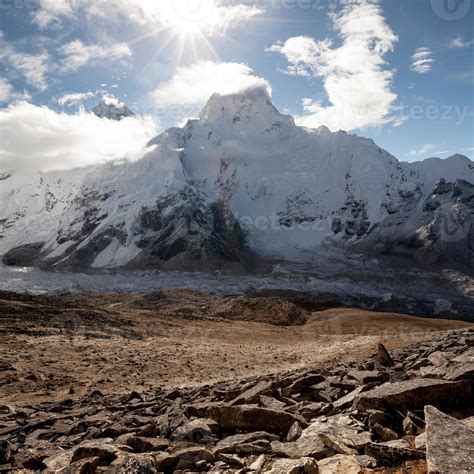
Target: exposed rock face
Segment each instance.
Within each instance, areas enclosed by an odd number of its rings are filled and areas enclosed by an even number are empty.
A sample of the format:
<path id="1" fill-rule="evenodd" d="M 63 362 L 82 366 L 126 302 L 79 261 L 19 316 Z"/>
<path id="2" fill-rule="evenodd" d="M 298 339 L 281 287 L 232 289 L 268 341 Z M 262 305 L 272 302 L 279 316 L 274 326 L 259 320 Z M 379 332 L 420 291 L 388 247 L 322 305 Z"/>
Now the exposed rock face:
<path id="1" fill-rule="evenodd" d="M 428 405 L 424 408 L 426 425 L 426 456 L 429 473 L 470 473 L 474 471 L 474 431 L 460 421 L 445 414 L 433 407 Z"/>
<path id="2" fill-rule="evenodd" d="M 4 471 L 27 469 L 52 472 L 169 473 L 180 471 L 201 472 L 245 472 L 347 474 L 359 474 L 371 472 L 403 472 L 470 473 L 474 468 L 474 443 L 473 418 L 456 419 L 434 408 L 432 404 L 443 405 L 443 409 L 460 417 L 474 409 L 469 380 L 461 378 L 456 381 L 423 378 L 420 370 L 441 362 L 440 352 L 449 366 L 461 368 L 472 360 L 473 350 L 465 341 L 472 341 L 473 329 L 454 332 L 389 354 L 394 365 L 381 373 L 367 375 L 366 367 L 375 365 L 377 355 L 363 362 L 332 365 L 271 375 L 262 380 L 257 377 L 239 381 L 223 382 L 210 386 L 166 390 L 156 389 L 110 396 L 94 391 L 81 398 L 21 407 L 12 404 L 0 407 L 0 462 Z M 331 409 L 323 415 L 313 406 L 322 403 Z M 314 413 L 305 423 L 304 413 Z M 470 371 L 458 372 L 469 378 Z M 346 401 L 355 399 L 354 406 Z M 265 408 L 270 404 L 279 408 Z M 322 397 L 330 402 L 320 402 Z"/>
<path id="3" fill-rule="evenodd" d="M 432 191 L 426 198 L 420 199 L 419 193 L 404 195 L 398 209 L 390 212 L 386 218 L 373 226 L 357 245 L 360 249 L 373 252 L 374 250 L 386 254 L 392 254 L 412 257 L 421 264 L 427 264 L 451 262 L 467 269 L 474 269 L 474 184 L 463 180 L 457 180 L 453 182 L 447 182 L 442 179 L 437 182 Z"/>
<path id="4" fill-rule="evenodd" d="M 227 96 L 213 95 L 197 120 L 189 120 L 183 128 L 171 128 L 149 142 L 142 159 L 98 166 L 74 180 L 71 172 L 30 177 L 23 192 L 15 174 L 2 172 L 0 209 L 0 255 L 20 245 L 44 242 L 39 261 L 48 263 L 91 268 L 111 268 L 136 266 L 181 267 L 190 262 L 192 268 L 199 260 L 205 265 L 216 260 L 239 262 L 243 231 L 249 249 L 261 258 L 307 261 L 312 252 L 329 244 L 371 252 L 408 255 L 424 263 L 457 265 L 472 268 L 472 187 L 474 183 L 474 164 L 468 158 L 458 155 L 442 160 L 431 159 L 418 163 L 402 163 L 370 140 L 343 132 L 332 133 L 325 127 L 314 130 L 297 127 L 292 117 L 277 112 L 266 89 L 258 88 Z M 93 110 L 98 116 L 114 120 L 126 119 L 134 114 L 117 101 L 108 100 Z"/>

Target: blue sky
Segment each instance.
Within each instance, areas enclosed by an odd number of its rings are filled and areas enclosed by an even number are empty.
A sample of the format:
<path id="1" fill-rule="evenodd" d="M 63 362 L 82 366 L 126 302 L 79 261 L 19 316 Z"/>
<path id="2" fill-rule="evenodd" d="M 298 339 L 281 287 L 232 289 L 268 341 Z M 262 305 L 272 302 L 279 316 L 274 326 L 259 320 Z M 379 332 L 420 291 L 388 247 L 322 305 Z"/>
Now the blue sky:
<path id="1" fill-rule="evenodd" d="M 474 93 L 474 8 L 468 0 L 400 0 L 371 1 L 269 0 L 122 0 L 2 0 L 0 10 L 0 122 L 6 126 L 0 137 L 4 143 L 14 141 L 5 131 L 13 118 L 22 123 L 22 113 L 31 118 L 41 105 L 50 109 L 47 113 L 63 112 L 69 115 L 78 115 L 94 106 L 104 95 L 117 98 L 147 120 L 140 122 L 140 127 L 154 126 L 143 137 L 181 122 L 185 117 L 196 115 L 211 92 L 225 93 L 260 83 L 271 89 L 274 103 L 279 109 L 295 116 L 298 123 L 315 127 L 325 123 L 333 130 L 341 128 L 372 138 L 399 159 L 411 161 L 433 156 L 446 157 L 457 152 L 473 157 Z M 35 121 L 24 140 L 42 138 L 30 132 L 39 126 Z M 15 153 L 0 143 L 0 156 Z M 143 138 L 137 130 L 133 140 L 139 141 Z M 23 140 L 16 130 L 15 141 Z M 53 155 L 54 148 L 44 152 Z"/>

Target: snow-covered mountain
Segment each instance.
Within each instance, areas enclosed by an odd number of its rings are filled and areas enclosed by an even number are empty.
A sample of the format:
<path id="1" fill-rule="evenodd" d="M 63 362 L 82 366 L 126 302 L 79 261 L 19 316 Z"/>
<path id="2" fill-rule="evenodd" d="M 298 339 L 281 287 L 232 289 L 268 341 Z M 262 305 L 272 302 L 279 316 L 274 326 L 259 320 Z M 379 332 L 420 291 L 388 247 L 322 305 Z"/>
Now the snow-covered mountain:
<path id="1" fill-rule="evenodd" d="M 453 251 L 452 237 L 437 233 L 445 244 L 436 246 L 439 262 L 460 262 L 458 251 L 474 252 L 473 198 L 474 162 L 458 154 L 445 160 L 431 159 L 415 163 L 402 163 L 369 139 L 341 132 L 332 133 L 327 128 L 309 129 L 296 126 L 292 117 L 278 113 L 265 88 L 256 88 L 237 94 L 211 97 L 198 119 L 188 121 L 184 127 L 169 129 L 151 141 L 144 157 L 136 162 L 109 163 L 90 170 L 44 175 L 29 181 L 24 190 L 13 175 L 0 182 L 0 253 L 8 264 L 39 264 L 56 267 L 126 267 L 201 268 L 225 262 L 240 262 L 258 257 L 271 259 L 304 260 L 309 252 L 327 245 L 389 252 L 406 244 L 409 235 L 431 235 L 439 224 L 441 208 L 452 218 L 468 219 L 469 229 Z M 45 181 L 58 204 L 52 209 L 45 196 Z M 429 202 L 439 202 L 437 214 L 434 208 L 420 217 Z M 29 196 L 35 196 L 37 206 L 28 205 Z M 441 189 L 448 189 L 441 199 L 437 199 Z M 50 187 L 62 176 L 61 186 Z M 36 223 L 45 229 L 37 233 Z M 393 245 L 379 245 L 385 239 Z"/>
<path id="2" fill-rule="evenodd" d="M 92 109 L 93 113 L 100 118 L 104 118 L 119 121 L 128 117 L 134 117 L 137 115 L 133 112 L 121 102 L 117 99 L 113 97 L 104 97 L 97 106 Z"/>

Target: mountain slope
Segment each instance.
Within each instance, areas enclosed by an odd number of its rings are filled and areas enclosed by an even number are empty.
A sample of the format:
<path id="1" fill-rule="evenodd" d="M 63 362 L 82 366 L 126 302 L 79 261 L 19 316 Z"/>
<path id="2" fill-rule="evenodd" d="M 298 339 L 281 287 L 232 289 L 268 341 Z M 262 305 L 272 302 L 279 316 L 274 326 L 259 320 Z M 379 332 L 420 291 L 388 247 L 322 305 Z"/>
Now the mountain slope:
<path id="1" fill-rule="evenodd" d="M 381 229 L 397 214 L 407 224 L 426 226 L 425 220 L 412 217 L 431 194 L 433 187 L 441 177 L 451 182 L 462 178 L 468 187 L 474 183 L 474 163 L 459 154 L 445 160 L 432 159 L 416 163 L 401 163 L 371 140 L 341 132 L 331 133 L 325 126 L 315 130 L 295 126 L 292 118 L 276 111 L 265 88 L 256 88 L 237 94 L 211 97 L 197 120 L 191 120 L 182 128 L 171 128 L 148 143 L 149 152 L 139 161 L 109 164 L 92 169 L 83 179 L 79 188 L 72 186 L 68 201 L 57 214 L 60 222 L 40 238 L 19 243 L 43 243 L 36 261 L 48 266 L 88 267 L 153 266 L 165 268 L 176 268 L 217 265 L 221 262 L 242 261 L 250 251 L 261 257 L 303 261 L 309 252 L 329 243 L 367 248 L 372 238 L 386 238 Z M 0 239 L 0 254 L 12 250 L 11 240 Z M 450 263 L 451 244 L 438 247 Z M 10 216 L 15 212 L 12 206 L 5 208 L 2 201 L 1 215 Z M 39 221 L 47 212 L 46 205 L 43 210 L 37 209 L 35 215 Z M 21 263 L 9 253 L 6 260 L 17 264 Z M 455 205 L 457 197 L 451 192 L 450 205 Z"/>

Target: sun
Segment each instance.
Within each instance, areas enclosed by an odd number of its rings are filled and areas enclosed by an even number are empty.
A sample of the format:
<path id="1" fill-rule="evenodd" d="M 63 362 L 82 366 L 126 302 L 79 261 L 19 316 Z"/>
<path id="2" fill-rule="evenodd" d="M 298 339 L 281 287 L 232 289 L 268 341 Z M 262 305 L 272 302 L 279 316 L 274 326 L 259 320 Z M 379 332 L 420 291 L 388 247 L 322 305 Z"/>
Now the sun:
<path id="1" fill-rule="evenodd" d="M 210 40 L 219 29 L 222 18 L 218 0 L 139 0 L 144 17 L 151 20 L 156 25 L 153 29 L 138 36 L 132 40 L 131 44 L 153 36 L 161 36 L 159 47 L 155 52 L 156 57 L 166 48 L 174 48 L 173 58 L 178 66 L 185 57 L 197 60 L 202 58 L 219 59 Z"/>
<path id="2" fill-rule="evenodd" d="M 171 27 L 177 31 L 184 34 L 191 34 L 200 33 L 204 34 L 216 24 L 217 18 L 215 14 L 215 0 L 171 0 L 169 4 L 168 14 Z"/>

